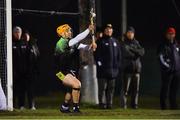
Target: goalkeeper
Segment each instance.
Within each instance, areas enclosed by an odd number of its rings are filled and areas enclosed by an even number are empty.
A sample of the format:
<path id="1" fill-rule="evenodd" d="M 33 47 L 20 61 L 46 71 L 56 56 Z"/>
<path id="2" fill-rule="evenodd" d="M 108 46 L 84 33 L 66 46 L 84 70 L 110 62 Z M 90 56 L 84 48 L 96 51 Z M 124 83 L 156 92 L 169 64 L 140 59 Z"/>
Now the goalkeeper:
<path id="1" fill-rule="evenodd" d="M 78 78 L 79 60 L 79 49 L 89 49 L 93 48 L 94 49 L 97 47 L 95 43 L 91 44 L 92 45 L 87 45 L 80 43 L 80 41 L 87 37 L 91 30 L 94 30 L 94 26 L 90 24 L 88 29 L 78 35 L 74 38 L 72 38 L 72 28 L 67 24 L 65 24 L 60 26 L 57 29 L 57 33 L 60 38 L 58 42 L 56 43 L 55 54 L 56 58 L 58 58 L 58 64 L 60 71 L 56 75 L 62 82 L 65 87 L 66 90 L 64 102 L 60 107 L 60 111 L 65 113 L 69 113 L 70 111 L 70 102 L 72 99 L 73 105 L 73 112 L 77 113 L 80 112 L 79 107 L 79 103 L 80 93 L 81 83 Z"/>

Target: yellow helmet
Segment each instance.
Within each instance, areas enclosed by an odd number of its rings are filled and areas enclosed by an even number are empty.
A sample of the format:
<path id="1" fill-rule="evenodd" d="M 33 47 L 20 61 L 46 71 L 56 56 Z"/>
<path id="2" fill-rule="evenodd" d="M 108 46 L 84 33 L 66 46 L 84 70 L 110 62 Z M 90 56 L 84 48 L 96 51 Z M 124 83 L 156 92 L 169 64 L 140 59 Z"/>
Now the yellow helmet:
<path id="1" fill-rule="evenodd" d="M 59 36 L 63 36 L 64 32 L 65 32 L 70 29 L 72 28 L 67 24 L 63 24 L 65 25 L 60 25 L 57 29 L 56 31 Z"/>

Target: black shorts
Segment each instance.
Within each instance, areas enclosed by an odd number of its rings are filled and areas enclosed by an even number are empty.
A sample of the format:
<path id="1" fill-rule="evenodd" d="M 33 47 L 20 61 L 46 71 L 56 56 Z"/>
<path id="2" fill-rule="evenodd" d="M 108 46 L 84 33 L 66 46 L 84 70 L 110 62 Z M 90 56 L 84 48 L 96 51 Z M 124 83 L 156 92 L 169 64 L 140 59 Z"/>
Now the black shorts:
<path id="1" fill-rule="evenodd" d="M 78 70 L 62 70 L 61 72 L 65 75 L 70 74 L 74 76 L 74 77 L 78 77 L 79 75 L 77 71 Z M 63 92 L 68 93 L 66 92 L 71 93 L 72 92 L 72 88 L 68 86 L 62 85 L 62 88 Z"/>
<path id="2" fill-rule="evenodd" d="M 78 71 L 78 70 L 69 69 L 67 70 L 62 70 L 61 72 L 65 75 L 70 74 L 76 77 L 78 77 L 79 76 Z"/>

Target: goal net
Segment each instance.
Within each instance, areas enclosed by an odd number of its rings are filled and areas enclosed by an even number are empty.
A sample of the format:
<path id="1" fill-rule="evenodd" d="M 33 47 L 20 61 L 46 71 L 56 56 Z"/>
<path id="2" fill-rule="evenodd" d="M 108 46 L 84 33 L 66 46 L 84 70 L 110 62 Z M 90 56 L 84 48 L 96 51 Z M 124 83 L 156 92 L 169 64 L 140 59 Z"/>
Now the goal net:
<path id="1" fill-rule="evenodd" d="M 1 84 L 0 84 L 2 87 L 6 97 L 6 102 L 7 110 L 13 111 L 13 101 L 12 78 L 12 23 L 11 16 L 12 18 L 11 9 L 11 0 L 1 0 L 0 3 L 0 74 Z M 2 102 L 1 100 L 0 102 Z M 1 93 L 2 95 L 2 92 Z"/>

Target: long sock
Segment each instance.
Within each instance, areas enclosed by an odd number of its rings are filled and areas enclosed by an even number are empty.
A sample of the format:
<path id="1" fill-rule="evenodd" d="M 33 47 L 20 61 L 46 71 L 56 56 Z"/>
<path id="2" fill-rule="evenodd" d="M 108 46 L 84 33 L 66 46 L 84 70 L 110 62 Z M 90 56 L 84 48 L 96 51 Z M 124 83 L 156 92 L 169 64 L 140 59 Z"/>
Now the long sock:
<path id="1" fill-rule="evenodd" d="M 73 107 L 79 107 L 79 103 L 73 103 Z"/>

